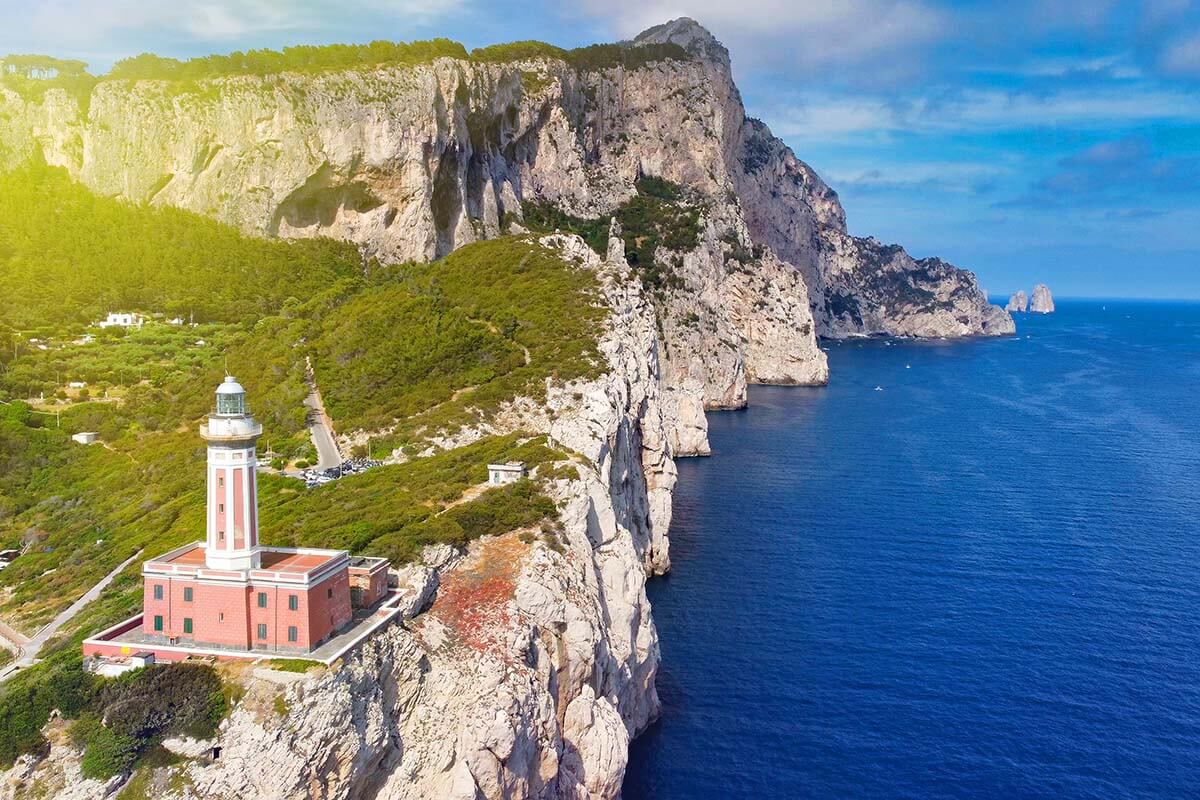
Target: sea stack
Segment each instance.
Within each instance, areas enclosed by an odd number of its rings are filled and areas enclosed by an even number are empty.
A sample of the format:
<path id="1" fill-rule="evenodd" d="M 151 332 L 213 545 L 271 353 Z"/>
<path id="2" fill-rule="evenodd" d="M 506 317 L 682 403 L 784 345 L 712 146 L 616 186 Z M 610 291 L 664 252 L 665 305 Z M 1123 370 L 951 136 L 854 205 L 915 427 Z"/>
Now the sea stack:
<path id="1" fill-rule="evenodd" d="M 1028 298 L 1023 290 L 1019 290 L 1012 294 L 1005 308 L 1009 312 L 1018 312 L 1025 313 L 1028 309 Z"/>
<path id="2" fill-rule="evenodd" d="M 1048 287 L 1044 284 L 1037 284 L 1033 290 L 1032 297 L 1029 308 L 1029 312 L 1046 314 L 1055 312 L 1055 307 L 1051 293 Z"/>

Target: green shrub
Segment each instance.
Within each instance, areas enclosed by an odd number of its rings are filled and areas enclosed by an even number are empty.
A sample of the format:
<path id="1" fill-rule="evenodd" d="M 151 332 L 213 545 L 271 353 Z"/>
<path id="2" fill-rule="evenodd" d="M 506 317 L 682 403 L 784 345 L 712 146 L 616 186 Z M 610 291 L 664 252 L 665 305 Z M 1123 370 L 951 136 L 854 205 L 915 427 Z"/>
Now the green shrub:
<path id="1" fill-rule="evenodd" d="M 489 63 L 499 63 L 540 58 L 547 58 L 565 60 L 568 56 L 568 50 L 543 42 L 534 40 L 525 40 L 508 43 L 498 44 L 477 48 L 471 51 L 470 57 L 473 61 Z"/>
<path id="2" fill-rule="evenodd" d="M 644 176 L 636 184 L 638 193 L 613 213 L 620 225 L 627 261 L 649 288 L 657 292 L 680 285 L 669 264 L 658 260 L 657 253 L 660 246 L 671 252 L 686 252 L 695 248 L 701 235 L 700 210 L 687 196 L 682 187 L 664 179 Z M 608 217 L 589 219 L 571 216 L 552 206 L 526 201 L 522 207 L 527 226 L 538 231 L 561 230 L 578 234 L 598 253 L 605 253 L 609 230 Z"/>
<path id="3" fill-rule="evenodd" d="M 23 753 L 36 751 L 46 744 L 40 730 L 48 719 L 51 711 L 57 708 L 68 718 L 73 718 L 87 708 L 90 701 L 92 680 L 81 668 L 81 657 L 77 650 L 49 657 L 35 668 L 20 672 L 4 684 L 0 696 L 0 765 L 10 766 L 17 757 Z"/>
<path id="4" fill-rule="evenodd" d="M 138 751 L 138 744 L 132 737 L 117 733 L 102 724 L 90 725 L 86 735 L 86 747 L 81 763 L 81 771 L 84 777 L 103 780 L 128 771 L 137 759 Z"/>
<path id="5" fill-rule="evenodd" d="M 100 718 L 117 733 L 128 736 L 139 742 L 147 742 L 164 735 L 185 733 L 197 738 L 206 738 L 212 735 L 225 712 L 221 679 L 208 665 L 182 663 L 171 665 L 154 665 L 127 673 L 101 686 L 95 705 Z"/>

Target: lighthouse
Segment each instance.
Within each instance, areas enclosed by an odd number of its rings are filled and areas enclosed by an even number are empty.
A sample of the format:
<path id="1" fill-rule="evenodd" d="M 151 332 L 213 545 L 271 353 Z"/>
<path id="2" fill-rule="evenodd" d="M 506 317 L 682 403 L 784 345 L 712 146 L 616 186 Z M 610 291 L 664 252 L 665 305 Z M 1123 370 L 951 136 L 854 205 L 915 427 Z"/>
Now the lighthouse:
<path id="1" fill-rule="evenodd" d="M 205 423 L 200 426 L 200 434 L 207 444 L 207 532 L 205 554 L 206 567 L 216 570 L 246 570 L 259 568 L 261 558 L 259 549 L 256 473 L 256 443 L 262 432 L 262 427 L 247 410 L 245 398 L 245 391 L 233 376 L 227 376 L 216 390 L 215 407 Z"/>
<path id="2" fill-rule="evenodd" d="M 377 609 L 390 596 L 387 559 L 354 555 L 343 550 L 259 545 L 255 447 L 263 429 L 247 409 L 244 390 L 234 377 L 228 375 L 216 390 L 214 407 L 199 431 L 207 446 L 205 542 L 194 541 L 143 562 L 143 613 L 82 642 L 85 657 L 125 659 L 134 650 L 152 653 L 156 659 L 174 661 L 197 655 L 221 658 L 259 658 L 265 655 L 310 654 L 355 623 L 355 609 Z M 326 664 L 345 650 L 336 648 Z M 367 612 L 359 621 L 377 620 Z M 394 603 L 388 613 L 397 613 Z"/>

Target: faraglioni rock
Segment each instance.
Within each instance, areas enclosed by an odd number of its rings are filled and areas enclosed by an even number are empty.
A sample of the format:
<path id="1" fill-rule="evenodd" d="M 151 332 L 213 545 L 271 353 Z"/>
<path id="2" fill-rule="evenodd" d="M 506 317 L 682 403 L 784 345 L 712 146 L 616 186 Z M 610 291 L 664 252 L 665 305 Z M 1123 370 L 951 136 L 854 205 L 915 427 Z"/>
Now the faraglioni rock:
<path id="1" fill-rule="evenodd" d="M 1033 313 L 1039 313 L 1046 314 L 1055 312 L 1055 305 L 1049 288 L 1044 284 L 1039 283 L 1034 287 L 1030 304 L 1029 311 Z"/>
<path id="2" fill-rule="evenodd" d="M 1022 313 L 1028 311 L 1028 299 L 1026 294 L 1023 290 L 1019 290 L 1012 294 L 1005 308 L 1006 312 L 1018 312 Z"/>

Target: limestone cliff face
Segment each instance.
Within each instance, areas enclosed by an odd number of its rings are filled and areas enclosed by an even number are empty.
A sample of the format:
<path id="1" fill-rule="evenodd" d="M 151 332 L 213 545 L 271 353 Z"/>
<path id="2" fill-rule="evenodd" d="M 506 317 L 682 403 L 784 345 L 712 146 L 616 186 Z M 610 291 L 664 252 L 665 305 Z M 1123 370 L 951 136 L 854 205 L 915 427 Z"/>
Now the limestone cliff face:
<path id="1" fill-rule="evenodd" d="M 761 123 L 746 117 L 724 47 L 696 23 L 683 18 L 646 31 L 627 46 L 669 43 L 685 48 L 687 58 L 650 61 L 639 66 L 581 69 L 551 57 L 501 63 L 444 58 L 425 65 L 322 73 L 224 77 L 189 85 L 160 81 L 101 81 L 85 104 L 57 89 L 31 101 L 0 88 L 0 166 L 40 152 L 100 193 L 193 210 L 262 234 L 291 237 L 332 236 L 360 243 L 367 254 L 388 261 L 436 258 L 467 242 L 496 235 L 522 216 L 521 201 L 547 202 L 578 216 L 606 216 L 636 194 L 636 179 L 646 174 L 679 183 L 701 199 L 704 234 L 694 250 L 670 254 L 678 281 L 659 308 L 671 440 L 681 455 L 708 451 L 703 409 L 744 405 L 747 382 L 815 384 L 827 381 L 826 363 L 815 337 L 866 334 L 953 336 L 1012 332 L 1006 313 L 987 304 L 972 275 L 937 259 L 912 260 L 901 248 L 850 236 L 837 195 Z"/>
<path id="2" fill-rule="evenodd" d="M 1005 311 L 1023 313 L 1028 310 L 1028 299 L 1026 293 L 1022 290 L 1018 290 L 1012 294 L 1005 308 Z"/>
<path id="3" fill-rule="evenodd" d="M 1044 284 L 1038 284 L 1034 286 L 1029 307 L 1029 311 L 1033 313 L 1053 313 L 1055 309 L 1054 302 L 1049 288 Z"/>
<path id="4" fill-rule="evenodd" d="M 422 563 L 408 567 L 403 576 L 413 614 L 436 589 L 428 611 L 382 630 L 332 667 L 301 678 L 251 667 L 240 677 L 248 691 L 220 730 L 220 760 L 196 759 L 172 769 L 188 777 L 157 775 L 153 797 L 201 798 L 616 798 L 619 794 L 631 739 L 653 719 L 660 708 L 655 686 L 659 644 L 645 593 L 646 575 L 668 567 L 666 540 L 675 470 L 662 407 L 654 309 L 624 263 L 605 264 L 576 237 L 550 236 L 541 240 L 583 268 L 597 270 L 611 314 L 599 346 L 610 368 L 602 378 L 552 388 L 548 403 L 556 412 L 539 431 L 578 454 L 575 470 L 549 483 L 561 511 L 561 529 L 551 535 L 508 535 L 475 541 L 464 554 L 443 546 L 427 549 Z M 107 785 L 80 777 L 78 755 L 63 736 L 50 736 L 56 742 L 47 756 L 23 758 L 0 782 L 0 799 L 24 797 L 36 786 L 62 797 L 101 798 L 115 792 L 121 781 Z M 172 741 L 169 746 L 186 754 L 207 753 L 205 745 Z"/>

